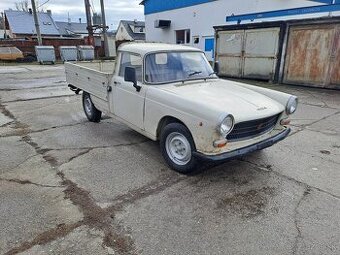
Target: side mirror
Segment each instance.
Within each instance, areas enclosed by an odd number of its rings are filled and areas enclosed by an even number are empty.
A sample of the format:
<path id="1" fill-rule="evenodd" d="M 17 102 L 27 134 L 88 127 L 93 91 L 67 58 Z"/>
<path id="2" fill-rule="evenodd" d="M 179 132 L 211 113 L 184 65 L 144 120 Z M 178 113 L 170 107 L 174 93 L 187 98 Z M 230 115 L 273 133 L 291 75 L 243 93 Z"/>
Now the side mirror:
<path id="1" fill-rule="evenodd" d="M 141 86 L 137 85 L 137 80 L 136 69 L 133 67 L 125 67 L 124 81 L 125 80 L 127 82 L 131 82 L 133 83 L 133 87 L 137 89 L 136 90 L 138 93 L 141 89 Z"/>
<path id="2" fill-rule="evenodd" d="M 217 74 L 219 74 L 219 63 L 220 62 L 216 61 L 214 63 L 214 72 Z"/>

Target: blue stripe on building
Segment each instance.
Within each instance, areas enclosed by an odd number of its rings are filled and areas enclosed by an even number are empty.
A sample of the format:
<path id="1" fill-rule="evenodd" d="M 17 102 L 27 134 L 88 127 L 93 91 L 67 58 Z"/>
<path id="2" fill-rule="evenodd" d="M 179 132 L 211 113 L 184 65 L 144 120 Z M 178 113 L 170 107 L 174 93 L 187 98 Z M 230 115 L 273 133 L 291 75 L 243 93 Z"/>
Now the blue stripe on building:
<path id="1" fill-rule="evenodd" d="M 144 0 L 141 4 L 145 5 L 144 6 L 144 11 L 145 15 L 155 13 L 171 10 L 188 7 L 200 4 L 211 2 L 217 0 Z"/>
<path id="2" fill-rule="evenodd" d="M 299 15 L 311 14 L 315 13 L 328 12 L 340 11 L 340 4 L 332 4 L 328 5 L 323 5 L 307 7 L 297 8 L 282 10 L 263 12 L 245 14 L 229 16 L 225 17 L 227 22 L 233 21 L 252 20 L 267 18 L 278 17 L 286 16 Z"/>
<path id="3" fill-rule="evenodd" d="M 333 0 L 309 0 L 309 1 L 322 3 L 327 4 L 332 4 Z"/>

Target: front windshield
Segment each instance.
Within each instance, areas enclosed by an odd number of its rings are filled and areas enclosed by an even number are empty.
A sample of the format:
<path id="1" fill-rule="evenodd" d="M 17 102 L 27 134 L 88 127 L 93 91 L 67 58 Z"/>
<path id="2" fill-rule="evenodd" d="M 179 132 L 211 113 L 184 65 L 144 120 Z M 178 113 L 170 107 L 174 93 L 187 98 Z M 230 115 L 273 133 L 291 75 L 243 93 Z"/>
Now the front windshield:
<path id="1" fill-rule="evenodd" d="M 166 83 L 178 81 L 182 81 L 196 79 L 216 78 L 217 77 L 213 74 L 213 70 L 206 58 L 204 54 L 200 52 L 166 52 L 162 53 L 158 53 L 150 54 L 146 57 L 145 78 L 147 83 L 156 84 Z"/>

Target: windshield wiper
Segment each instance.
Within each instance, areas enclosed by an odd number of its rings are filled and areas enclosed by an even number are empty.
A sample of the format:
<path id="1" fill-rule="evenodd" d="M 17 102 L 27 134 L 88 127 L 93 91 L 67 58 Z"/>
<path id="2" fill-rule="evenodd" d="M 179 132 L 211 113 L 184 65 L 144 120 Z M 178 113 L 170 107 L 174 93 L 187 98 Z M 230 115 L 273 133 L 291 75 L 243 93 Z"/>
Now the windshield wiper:
<path id="1" fill-rule="evenodd" d="M 201 71 L 196 71 L 191 73 L 187 76 L 189 77 L 200 74 L 203 72 Z"/>

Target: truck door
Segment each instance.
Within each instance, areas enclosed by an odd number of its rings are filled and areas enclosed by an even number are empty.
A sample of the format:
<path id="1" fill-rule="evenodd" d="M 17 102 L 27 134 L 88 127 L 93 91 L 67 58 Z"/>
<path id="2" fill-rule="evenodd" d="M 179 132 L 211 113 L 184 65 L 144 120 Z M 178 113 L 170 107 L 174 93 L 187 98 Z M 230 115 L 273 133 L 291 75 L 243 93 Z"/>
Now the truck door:
<path id="1" fill-rule="evenodd" d="M 144 129 L 144 107 L 146 90 L 146 86 L 142 86 L 141 90 L 137 92 L 132 83 L 124 81 L 125 67 L 135 67 L 137 75 L 138 85 L 142 85 L 142 79 L 143 75 L 142 68 L 142 57 L 138 55 L 132 53 L 126 52 L 121 52 L 119 58 L 119 64 L 118 69 L 115 76 L 113 80 L 113 104 L 114 114 L 120 118 L 141 129 Z"/>

